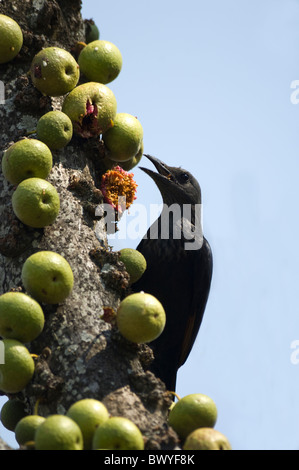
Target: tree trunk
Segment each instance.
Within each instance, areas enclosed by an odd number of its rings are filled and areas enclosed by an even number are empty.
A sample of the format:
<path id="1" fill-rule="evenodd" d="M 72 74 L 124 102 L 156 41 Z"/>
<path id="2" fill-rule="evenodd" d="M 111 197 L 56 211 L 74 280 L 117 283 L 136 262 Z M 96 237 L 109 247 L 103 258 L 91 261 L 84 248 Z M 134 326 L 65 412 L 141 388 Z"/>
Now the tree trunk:
<path id="1" fill-rule="evenodd" d="M 34 229 L 24 225 L 14 216 L 11 200 L 14 189 L 0 174 L 1 201 L 0 206 L 0 294 L 15 289 L 23 290 L 21 275 L 22 266 L 27 257 L 39 250 L 51 250 L 63 255 L 71 265 L 75 280 L 73 292 L 65 302 L 56 306 L 42 305 L 45 315 L 45 328 L 41 335 L 27 347 L 36 355 L 34 377 L 24 391 L 16 395 L 26 403 L 28 412 L 32 414 L 35 403 L 39 398 L 39 414 L 46 416 L 52 413 L 65 413 L 71 404 L 82 398 L 97 398 L 105 404 L 111 415 L 126 416 L 138 425 L 144 436 L 146 449 L 174 449 L 178 444 L 177 436 L 167 425 L 167 412 L 171 401 L 165 390 L 164 384 L 146 369 L 152 358 L 151 349 L 145 345 L 136 345 L 124 339 L 115 327 L 101 319 L 104 307 L 110 307 L 116 310 L 122 298 L 129 294 L 128 275 L 117 254 L 108 249 L 105 226 L 99 226 L 96 236 L 95 225 L 99 219 L 95 217 L 95 209 L 102 201 L 102 194 L 98 188 L 101 174 L 104 170 L 101 166 L 101 141 L 95 138 L 85 139 L 74 136 L 72 140 L 64 149 L 52 152 L 54 164 L 48 179 L 58 191 L 61 203 L 60 213 L 53 224 L 43 229 Z M 11 62 L 0 65 L 0 78 L 5 86 L 5 103 L 0 105 L 1 130 L 0 147 L 2 151 L 34 129 L 40 116 L 53 109 L 61 109 L 63 97 L 55 98 L 44 96 L 33 87 L 28 72 L 33 57 L 41 48 L 55 45 L 75 54 L 77 41 L 85 41 L 85 28 L 81 13 L 81 0 L 6 0 L 0 4 L 0 12 L 15 19 L 22 28 L 24 43 L 19 55 Z"/>

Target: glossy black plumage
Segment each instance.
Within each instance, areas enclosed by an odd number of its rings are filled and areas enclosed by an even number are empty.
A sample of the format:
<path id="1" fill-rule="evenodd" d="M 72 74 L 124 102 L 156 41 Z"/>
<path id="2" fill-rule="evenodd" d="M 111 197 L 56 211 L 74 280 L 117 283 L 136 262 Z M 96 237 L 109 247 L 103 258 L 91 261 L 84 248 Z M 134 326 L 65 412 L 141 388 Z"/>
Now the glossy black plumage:
<path id="1" fill-rule="evenodd" d="M 185 249 L 190 246 L 189 232 L 200 225 L 195 217 L 196 211 L 201 205 L 201 189 L 195 178 L 188 172 L 180 168 L 169 167 L 156 158 L 145 155 L 155 166 L 158 173 L 146 168 L 141 168 L 155 181 L 162 195 L 164 208 L 160 216 L 141 241 L 137 248 L 144 256 L 147 262 L 147 268 L 141 279 L 131 287 L 136 292 L 142 291 L 154 295 L 162 304 L 166 312 L 166 325 L 162 334 L 150 344 L 154 352 L 155 359 L 150 369 L 164 381 L 168 390 L 175 391 L 177 371 L 185 362 L 192 348 L 201 324 L 209 294 L 212 275 L 212 253 L 208 242 L 202 235 L 201 230 L 197 232 L 193 243 L 197 243 L 197 249 Z M 176 214 L 184 214 L 184 207 L 192 208 L 187 219 L 187 232 L 182 233 L 183 221 L 180 215 L 177 221 L 177 215 L 169 219 L 169 237 L 165 231 L 165 215 L 169 214 L 169 208 L 180 209 Z M 175 226 L 179 226 L 179 238 L 177 230 Z M 172 225 L 175 218 L 177 225 Z"/>

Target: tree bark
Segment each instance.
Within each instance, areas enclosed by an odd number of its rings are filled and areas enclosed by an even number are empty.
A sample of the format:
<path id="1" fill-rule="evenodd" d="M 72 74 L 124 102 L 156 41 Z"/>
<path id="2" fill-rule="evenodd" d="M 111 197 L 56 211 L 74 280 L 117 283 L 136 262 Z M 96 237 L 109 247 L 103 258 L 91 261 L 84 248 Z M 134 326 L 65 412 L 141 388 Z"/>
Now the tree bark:
<path id="1" fill-rule="evenodd" d="M 82 398 L 97 398 L 106 405 L 111 415 L 125 416 L 137 424 L 144 436 L 146 449 L 176 449 L 179 441 L 173 430 L 167 426 L 167 413 L 171 400 L 165 389 L 164 384 L 146 369 L 152 359 L 152 351 L 148 346 L 133 344 L 123 338 L 115 327 L 101 318 L 105 306 L 116 310 L 122 298 L 130 293 L 127 273 L 117 254 L 109 249 L 104 225 L 98 225 L 97 235 L 94 226 L 100 221 L 95 216 L 95 209 L 103 200 L 99 187 L 100 176 L 103 172 L 101 142 L 98 138 L 83 139 L 75 136 L 63 150 L 53 151 L 53 168 L 48 179 L 58 191 L 61 203 L 60 212 L 54 224 L 43 229 L 33 229 L 22 224 L 15 216 L 12 209 L 11 198 L 15 188 L 0 175 L 1 200 L 0 205 L 0 294 L 13 289 L 23 290 L 21 272 L 23 263 L 32 253 L 43 250 L 51 250 L 63 255 L 71 265 L 75 280 L 73 292 L 63 304 L 53 306 L 42 305 L 45 315 L 45 327 L 41 335 L 27 347 L 36 355 L 34 377 L 23 392 L 16 395 L 26 403 L 28 413 L 33 413 L 35 402 L 39 400 L 38 414 L 46 416 L 52 413 L 65 413 L 71 404 Z M 17 21 L 23 31 L 24 43 L 18 56 L 11 62 L 0 65 L 0 80 L 5 84 L 5 103 L 0 106 L 1 129 L 0 146 L 1 151 L 35 129 L 39 117 L 50 110 L 61 109 L 63 97 L 55 98 L 44 96 L 33 87 L 28 72 L 33 57 L 41 48 L 55 45 L 63 48 L 76 55 L 76 45 L 78 41 L 85 41 L 85 29 L 80 0 L 6 0 L 0 4 L 0 13 L 10 16 Z"/>

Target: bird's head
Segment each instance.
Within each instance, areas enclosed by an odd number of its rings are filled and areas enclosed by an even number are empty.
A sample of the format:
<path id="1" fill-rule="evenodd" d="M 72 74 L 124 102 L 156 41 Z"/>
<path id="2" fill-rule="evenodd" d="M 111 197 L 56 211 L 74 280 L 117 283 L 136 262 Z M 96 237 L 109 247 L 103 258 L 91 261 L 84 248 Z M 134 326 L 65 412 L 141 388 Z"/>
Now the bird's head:
<path id="1" fill-rule="evenodd" d="M 165 204 L 170 205 L 175 203 L 180 204 L 201 204 L 201 189 L 199 184 L 191 173 L 181 168 L 167 166 L 166 164 L 156 158 L 149 155 L 143 155 L 147 158 L 154 164 L 158 172 L 158 173 L 143 167 L 138 167 L 150 176 L 155 182 L 159 189 Z"/>

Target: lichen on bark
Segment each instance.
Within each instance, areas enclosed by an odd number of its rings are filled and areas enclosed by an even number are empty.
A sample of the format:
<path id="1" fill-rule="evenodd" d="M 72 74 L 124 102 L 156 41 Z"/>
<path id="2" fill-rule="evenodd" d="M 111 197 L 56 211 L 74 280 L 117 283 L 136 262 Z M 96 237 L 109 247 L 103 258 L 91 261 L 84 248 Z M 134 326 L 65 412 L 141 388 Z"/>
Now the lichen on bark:
<path id="1" fill-rule="evenodd" d="M 128 275 L 117 254 L 109 249 L 104 224 L 95 232 L 96 219 L 94 210 L 103 200 L 99 185 L 101 174 L 101 144 L 97 138 L 84 139 L 74 136 L 69 145 L 58 151 L 53 151 L 53 168 L 48 179 L 58 191 L 61 202 L 60 212 L 54 224 L 43 229 L 33 229 L 22 224 L 13 213 L 11 199 L 14 189 L 0 174 L 0 294 L 13 289 L 23 290 L 21 271 L 23 263 L 30 254 L 42 250 L 56 251 L 67 259 L 73 271 L 75 282 L 72 294 L 60 305 L 43 305 L 46 322 L 42 334 L 28 346 L 31 352 L 39 356 L 35 360 L 35 375 L 25 390 L 18 394 L 18 398 L 26 403 L 28 412 L 32 413 L 37 400 L 39 400 L 39 413 L 44 416 L 53 413 L 65 413 L 70 405 L 78 399 L 89 397 L 97 398 L 105 403 L 111 415 L 120 415 L 128 417 L 138 425 L 145 437 L 145 449 L 171 449 L 176 447 L 179 441 L 176 435 L 167 425 L 167 413 L 171 400 L 163 383 L 147 370 L 153 354 L 148 345 L 136 345 L 124 339 L 114 326 L 102 319 L 103 309 L 108 307 L 116 310 L 122 298 L 130 293 Z M 5 84 L 5 103 L 0 106 L 0 116 L 2 131 L 0 138 L 1 157 L 7 147 L 33 130 L 40 116 L 53 109 L 61 109 L 62 99 L 44 96 L 33 87 L 28 72 L 33 57 L 41 48 L 55 45 L 76 54 L 76 43 L 85 40 L 85 29 L 80 0 L 26 0 L 22 2 L 14 0 L 0 1 L 0 12 L 13 18 L 20 24 L 24 38 L 24 44 L 18 56 L 10 63 L 0 65 L 0 80 Z"/>

